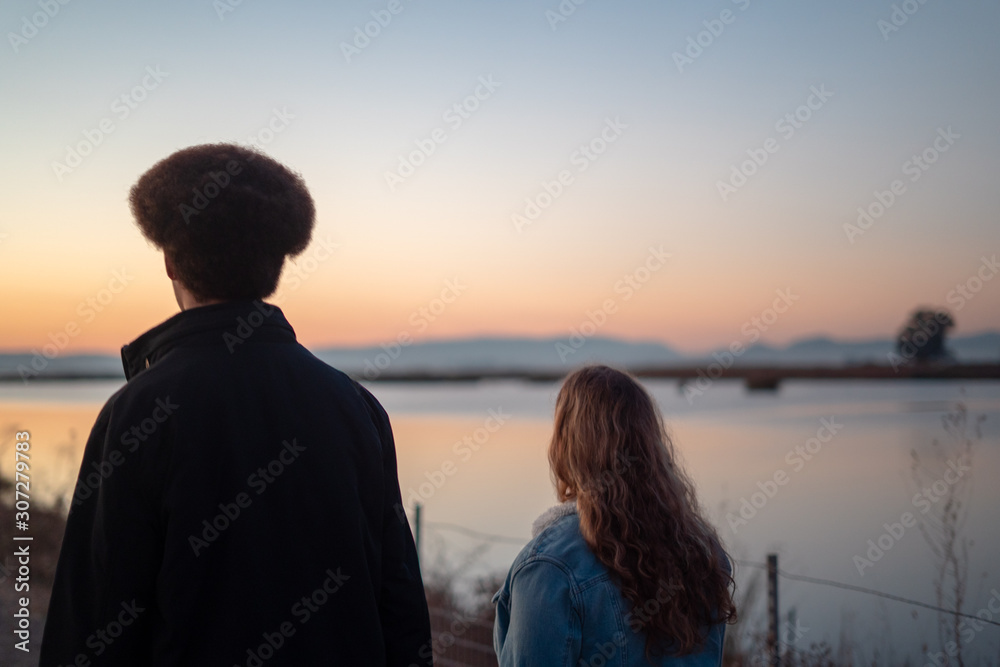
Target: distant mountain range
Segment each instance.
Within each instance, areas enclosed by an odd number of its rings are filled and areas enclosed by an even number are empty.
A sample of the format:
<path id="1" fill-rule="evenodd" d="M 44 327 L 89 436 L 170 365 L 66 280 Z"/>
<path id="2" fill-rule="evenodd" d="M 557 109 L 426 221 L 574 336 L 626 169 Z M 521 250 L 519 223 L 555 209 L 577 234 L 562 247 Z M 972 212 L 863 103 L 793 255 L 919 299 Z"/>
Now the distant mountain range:
<path id="1" fill-rule="evenodd" d="M 726 355 L 725 348 L 703 354 L 684 354 L 660 342 L 635 342 L 595 337 L 587 339 L 477 338 L 422 343 L 395 350 L 381 347 L 335 348 L 316 351 L 316 355 L 336 367 L 351 371 L 380 370 L 379 364 L 390 360 L 390 371 L 519 369 L 540 370 L 564 369 L 592 362 L 601 362 L 625 367 L 697 365 L 714 361 L 717 355 Z M 895 348 L 892 340 L 838 341 L 824 337 L 815 337 L 794 342 L 783 347 L 758 344 L 748 348 L 734 359 L 735 364 L 802 365 L 806 364 L 833 365 L 872 363 L 889 364 L 888 355 Z M 1000 331 L 950 339 L 947 346 L 957 362 L 1000 362 Z"/>
<path id="2" fill-rule="evenodd" d="M 317 356 L 333 366 L 360 377 L 374 377 L 383 372 L 400 373 L 425 371 L 438 372 L 477 370 L 513 370 L 542 371 L 563 370 L 593 361 L 625 367 L 648 366 L 691 366 L 710 362 L 726 354 L 725 348 L 704 354 L 683 354 L 659 342 L 632 342 L 607 338 L 498 338 L 494 337 L 432 341 L 403 347 L 392 345 L 314 350 Z M 835 365 L 873 363 L 886 364 L 894 346 L 891 340 L 836 341 L 824 336 L 797 341 L 782 347 L 759 344 L 749 347 L 733 361 L 739 365 Z M 115 355 L 90 355 L 60 356 L 49 360 L 30 354 L 0 354 L 0 375 L 17 375 L 20 367 L 40 367 L 41 374 L 123 376 L 120 358 Z M 958 362 L 1000 362 L 1000 331 L 950 338 L 947 346 Z"/>

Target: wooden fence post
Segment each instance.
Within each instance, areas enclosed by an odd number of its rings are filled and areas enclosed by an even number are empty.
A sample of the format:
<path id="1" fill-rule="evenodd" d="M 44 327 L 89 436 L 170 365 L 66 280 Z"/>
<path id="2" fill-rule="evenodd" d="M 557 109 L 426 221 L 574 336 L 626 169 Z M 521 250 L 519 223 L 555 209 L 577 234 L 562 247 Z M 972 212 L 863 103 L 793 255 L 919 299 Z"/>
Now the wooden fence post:
<path id="1" fill-rule="evenodd" d="M 778 591 L 778 559 L 777 554 L 767 554 L 767 605 L 768 627 L 767 643 L 771 667 L 780 667 L 780 645 Z"/>

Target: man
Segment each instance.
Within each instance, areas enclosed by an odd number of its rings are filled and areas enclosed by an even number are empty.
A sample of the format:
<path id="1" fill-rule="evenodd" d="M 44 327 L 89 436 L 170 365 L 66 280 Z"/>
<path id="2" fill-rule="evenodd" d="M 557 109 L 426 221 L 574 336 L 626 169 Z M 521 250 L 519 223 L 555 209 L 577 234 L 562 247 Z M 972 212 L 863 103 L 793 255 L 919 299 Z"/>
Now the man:
<path id="1" fill-rule="evenodd" d="M 430 625 L 414 544 L 406 520 L 395 510 L 400 502 L 393 438 L 386 413 L 369 392 L 301 347 L 279 308 L 261 301 L 275 291 L 285 257 L 298 255 L 309 243 L 314 219 L 314 204 L 301 178 L 268 157 L 234 145 L 198 145 L 173 154 L 146 172 L 131 190 L 130 206 L 143 235 L 161 250 L 181 312 L 121 349 L 128 383 L 107 401 L 89 437 L 68 520 L 41 649 L 40 665 L 213 666 L 309 665 L 402 666 L 430 664 Z"/>

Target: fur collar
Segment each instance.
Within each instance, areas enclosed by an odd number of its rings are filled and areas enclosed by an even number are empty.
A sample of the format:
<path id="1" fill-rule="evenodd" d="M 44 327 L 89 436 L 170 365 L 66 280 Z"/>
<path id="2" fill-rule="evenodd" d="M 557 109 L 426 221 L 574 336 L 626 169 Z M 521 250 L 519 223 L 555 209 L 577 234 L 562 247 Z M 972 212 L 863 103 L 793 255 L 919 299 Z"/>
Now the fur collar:
<path id="1" fill-rule="evenodd" d="M 550 508 L 543 513 L 533 522 L 532 529 L 532 538 L 536 537 L 549 526 L 556 522 L 560 518 L 576 513 L 577 509 L 575 500 L 569 500 Z"/>

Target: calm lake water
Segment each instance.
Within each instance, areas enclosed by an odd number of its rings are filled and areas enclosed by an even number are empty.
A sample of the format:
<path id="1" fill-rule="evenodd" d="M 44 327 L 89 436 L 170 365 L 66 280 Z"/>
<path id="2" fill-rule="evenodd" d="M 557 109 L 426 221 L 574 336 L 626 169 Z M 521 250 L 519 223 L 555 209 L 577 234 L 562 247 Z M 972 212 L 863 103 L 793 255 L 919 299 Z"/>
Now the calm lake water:
<path id="1" fill-rule="evenodd" d="M 697 486 L 703 504 L 735 558 L 756 564 L 777 552 L 781 570 L 935 603 L 935 559 L 919 527 L 904 524 L 904 518 L 933 519 L 944 507 L 943 495 L 954 487 L 968 503 L 962 534 L 970 538 L 965 612 L 976 614 L 996 591 L 995 610 L 1000 605 L 1000 383 L 916 382 L 788 382 L 775 393 L 749 393 L 738 383 L 720 382 L 690 404 L 673 380 L 645 382 L 661 406 L 673 438 Z M 530 534 L 531 521 L 554 502 L 545 459 L 557 384 L 486 382 L 474 384 L 370 384 L 393 420 L 403 501 L 423 503 L 422 558 L 426 570 L 448 571 L 467 584 L 479 576 L 503 572 Z M 10 476 L 14 429 L 32 431 L 33 483 L 37 501 L 69 498 L 87 434 L 102 402 L 121 385 L 117 382 L 0 384 L 0 471 Z M 823 641 L 896 663 L 909 654 L 917 665 L 926 663 L 922 645 L 938 651 L 935 611 L 809 582 L 780 580 L 781 614 L 794 607 L 799 627 L 798 648 Z M 966 656 L 977 656 L 987 664 L 996 664 L 1000 655 L 1000 627 L 987 625 L 964 634 Z M 964 432 L 971 444 L 971 471 L 960 457 L 962 435 L 943 426 L 960 403 L 970 416 Z M 742 591 L 750 589 L 759 571 L 743 564 L 736 577 Z M 921 484 L 913 479 L 914 452 L 926 466 Z M 764 621 L 759 594 L 752 620 L 758 626 Z M 475 533 L 502 536 L 503 540 L 480 537 Z"/>

